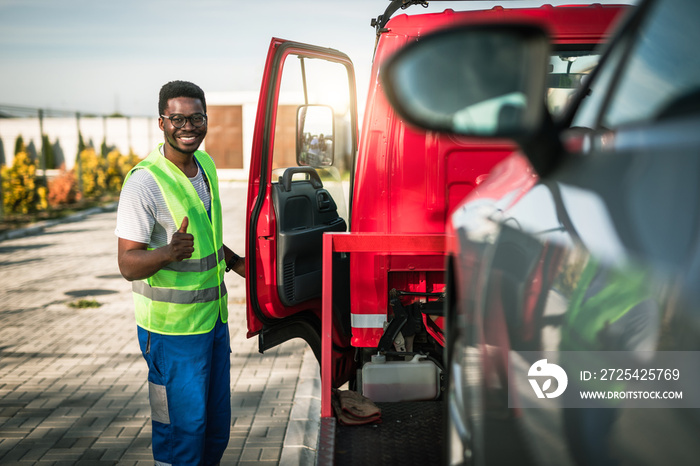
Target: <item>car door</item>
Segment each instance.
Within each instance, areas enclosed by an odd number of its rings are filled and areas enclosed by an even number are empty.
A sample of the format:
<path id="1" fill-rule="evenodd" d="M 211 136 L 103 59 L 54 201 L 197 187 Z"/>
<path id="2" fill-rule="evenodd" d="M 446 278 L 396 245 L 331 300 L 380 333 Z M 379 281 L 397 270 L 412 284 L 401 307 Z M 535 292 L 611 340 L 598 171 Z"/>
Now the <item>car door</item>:
<path id="1" fill-rule="evenodd" d="M 357 121 L 354 72 L 350 59 L 340 51 L 274 38 L 270 45 L 262 82 L 254 133 L 248 185 L 246 229 L 247 273 L 247 311 L 248 337 L 258 335 L 260 352 L 298 336 L 306 340 L 320 361 L 321 273 L 322 233 L 348 231 L 347 206 L 350 174 L 357 145 Z M 340 329 L 334 337 L 336 348 L 350 348 L 342 330 L 345 319 L 342 304 L 338 309 L 339 323 L 333 327 Z M 334 267 L 339 275 L 347 266 L 347 258 L 338 256 Z"/>
<path id="2" fill-rule="evenodd" d="M 691 464 L 700 452 L 698 445 L 686 432 L 698 432 L 698 415 L 695 406 L 688 393 L 695 393 L 695 378 L 673 379 L 662 396 L 672 395 L 663 402 L 606 399 L 599 409 L 587 409 L 595 404 L 573 403 L 586 390 L 603 390 L 615 394 L 654 389 L 650 381 L 629 377 L 610 379 L 604 370 L 587 380 L 572 368 L 593 367 L 662 367 L 695 374 L 697 363 L 700 317 L 696 304 L 700 291 L 698 276 L 698 232 L 700 228 L 700 136 L 696 130 L 700 121 L 700 60 L 692 48 L 700 34 L 692 25 L 700 15 L 698 3 L 688 0 L 657 0 L 643 3 L 639 14 L 620 35 L 571 114 L 571 128 L 561 133 L 567 150 L 560 163 L 539 185 L 558 193 L 546 202 L 527 195 L 508 212 L 517 222 L 517 230 L 503 224 L 496 245 L 510 238 L 524 245 L 535 239 L 560 248 L 563 259 L 555 280 L 549 289 L 542 319 L 534 328 L 540 339 L 537 353 L 513 339 L 509 339 L 509 405 L 540 409 L 523 409 L 519 422 L 525 431 L 539 433 L 528 438 L 538 464 L 609 464 L 612 460 L 636 464 Z M 544 404 L 527 381 L 535 359 L 554 358 L 571 374 L 567 391 L 558 400 L 558 406 Z M 565 212 L 567 220 L 557 229 L 541 220 L 546 213 Z M 491 281 L 499 275 L 494 260 L 484 279 Z M 521 328 L 517 320 L 504 318 L 509 333 Z M 553 454 L 553 444 L 568 446 L 560 455 Z M 516 302 L 510 305 L 513 316 L 525 308 Z"/>

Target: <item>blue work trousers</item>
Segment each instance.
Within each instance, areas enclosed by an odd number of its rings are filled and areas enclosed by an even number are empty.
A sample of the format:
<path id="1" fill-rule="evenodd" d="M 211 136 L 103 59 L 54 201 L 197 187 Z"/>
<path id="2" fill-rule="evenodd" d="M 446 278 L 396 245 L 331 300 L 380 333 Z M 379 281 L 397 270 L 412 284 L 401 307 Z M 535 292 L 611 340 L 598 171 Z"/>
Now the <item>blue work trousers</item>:
<path id="1" fill-rule="evenodd" d="M 137 326 L 140 348 L 149 368 L 148 379 L 152 424 L 152 447 L 154 459 L 158 465 L 216 465 L 220 460 L 229 442 L 231 417 L 230 392 L 230 341 L 228 325 L 218 319 L 215 328 L 208 333 L 197 335 L 163 335 L 147 331 Z"/>

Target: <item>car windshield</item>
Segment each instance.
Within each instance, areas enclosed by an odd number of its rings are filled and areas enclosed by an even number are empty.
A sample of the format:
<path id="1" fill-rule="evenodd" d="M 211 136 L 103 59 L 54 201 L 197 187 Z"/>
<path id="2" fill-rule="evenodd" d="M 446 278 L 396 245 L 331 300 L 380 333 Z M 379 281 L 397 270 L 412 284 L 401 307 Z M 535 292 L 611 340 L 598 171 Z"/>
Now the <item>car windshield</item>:
<path id="1" fill-rule="evenodd" d="M 550 112 L 555 116 L 560 114 L 575 91 L 579 88 L 583 81 L 598 63 L 600 55 L 594 51 L 594 45 L 575 49 L 568 48 L 555 50 L 550 58 L 548 84 L 547 103 Z"/>

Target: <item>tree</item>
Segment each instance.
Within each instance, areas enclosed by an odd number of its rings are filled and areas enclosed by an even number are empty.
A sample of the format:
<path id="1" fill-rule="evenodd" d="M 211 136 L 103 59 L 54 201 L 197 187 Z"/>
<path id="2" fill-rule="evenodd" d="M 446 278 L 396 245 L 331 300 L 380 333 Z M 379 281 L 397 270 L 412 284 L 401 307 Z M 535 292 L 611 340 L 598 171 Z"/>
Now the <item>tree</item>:
<path id="1" fill-rule="evenodd" d="M 53 147 L 49 140 L 48 136 L 45 133 L 42 137 L 42 146 L 45 158 L 45 169 L 52 169 L 56 168 L 55 165 L 55 161 Z"/>
<path id="2" fill-rule="evenodd" d="M 23 139 L 22 135 L 18 135 L 15 141 L 14 155 L 16 156 L 18 153 L 22 152 L 26 152 L 26 146 L 23 140 Z"/>

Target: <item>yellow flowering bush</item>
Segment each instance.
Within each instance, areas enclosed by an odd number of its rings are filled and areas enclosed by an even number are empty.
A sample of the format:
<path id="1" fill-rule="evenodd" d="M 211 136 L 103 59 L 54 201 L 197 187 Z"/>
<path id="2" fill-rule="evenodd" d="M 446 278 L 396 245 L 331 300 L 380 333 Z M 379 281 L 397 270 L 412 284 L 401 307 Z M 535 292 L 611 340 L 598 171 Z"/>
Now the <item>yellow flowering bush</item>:
<path id="1" fill-rule="evenodd" d="M 3 207 L 6 214 L 25 214 L 47 209 L 47 191 L 45 186 L 41 186 L 36 177 L 36 162 L 23 150 L 15 154 L 12 166 L 2 168 L 2 177 Z"/>
<path id="2" fill-rule="evenodd" d="M 106 158 L 101 157 L 92 147 L 86 147 L 79 154 L 81 169 L 82 193 L 79 189 L 78 183 L 79 173 L 77 163 L 70 172 L 64 170 L 55 178 L 48 181 L 48 187 L 44 185 L 43 179 L 37 176 L 37 161 L 31 158 L 20 140 L 19 152 L 15 154 L 12 166 L 3 168 L 0 172 L 2 179 L 2 203 L 0 207 L 6 215 L 17 214 L 21 215 L 34 213 L 47 210 L 49 206 L 56 208 L 73 204 L 79 201 L 98 198 L 106 194 L 112 194 L 120 192 L 125 176 L 141 159 L 131 151 L 127 156 L 116 150 L 110 151 Z"/>
<path id="3" fill-rule="evenodd" d="M 111 192 L 120 192 L 126 175 L 141 159 L 132 152 L 127 155 L 123 155 L 116 149 L 109 152 L 107 156 L 107 189 Z"/>
<path id="4" fill-rule="evenodd" d="M 125 177 L 129 170 L 141 160 L 139 157 L 132 152 L 127 155 L 121 154 L 119 150 L 113 149 L 107 154 L 106 159 L 100 157 L 92 147 L 88 147 L 83 150 L 80 155 L 80 161 L 82 165 L 82 186 L 84 198 L 91 198 L 98 197 L 107 193 L 119 193 Z"/>
<path id="5" fill-rule="evenodd" d="M 79 155 L 82 173 L 81 179 L 82 183 L 82 192 L 85 198 L 93 198 L 102 195 L 107 189 L 107 177 L 105 165 L 95 151 L 94 147 L 86 147 Z"/>

